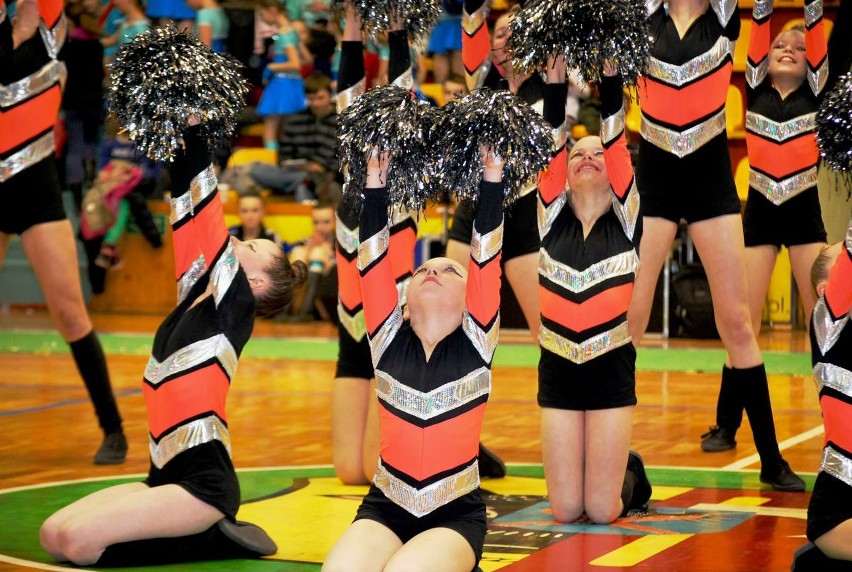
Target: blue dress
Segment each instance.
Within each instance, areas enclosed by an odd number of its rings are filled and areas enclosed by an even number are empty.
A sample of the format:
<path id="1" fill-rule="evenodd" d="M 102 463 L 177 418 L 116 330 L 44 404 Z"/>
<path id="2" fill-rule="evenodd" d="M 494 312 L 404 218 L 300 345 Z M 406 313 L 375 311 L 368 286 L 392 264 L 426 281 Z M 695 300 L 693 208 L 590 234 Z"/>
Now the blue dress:
<path id="1" fill-rule="evenodd" d="M 188 7 L 183 0 L 150 0 L 147 6 L 146 15 L 151 19 L 168 18 L 176 21 L 183 20 L 194 20 L 196 16 L 195 11 Z"/>
<path id="2" fill-rule="evenodd" d="M 304 82 L 298 71 L 287 71 L 285 72 L 272 72 L 268 83 L 264 90 L 257 107 L 257 113 L 260 116 L 292 114 L 302 110 L 306 107 L 305 99 Z M 273 56 L 272 63 L 287 63 L 286 46 L 294 46 L 298 49 L 300 40 L 295 30 L 285 34 L 280 34 L 275 37 L 273 48 Z"/>

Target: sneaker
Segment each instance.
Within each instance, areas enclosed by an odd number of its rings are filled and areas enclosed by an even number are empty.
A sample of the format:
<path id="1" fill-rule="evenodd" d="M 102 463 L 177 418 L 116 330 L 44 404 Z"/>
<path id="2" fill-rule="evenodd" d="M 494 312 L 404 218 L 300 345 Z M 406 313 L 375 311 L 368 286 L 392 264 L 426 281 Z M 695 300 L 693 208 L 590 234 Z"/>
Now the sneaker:
<path id="1" fill-rule="evenodd" d="M 631 450 L 628 457 L 627 470 L 635 475 L 636 479 L 631 500 L 625 510 L 646 510 L 652 493 L 652 486 L 646 474 L 643 460 L 640 454 Z"/>
<path id="2" fill-rule="evenodd" d="M 506 476 L 506 467 L 504 462 L 495 454 L 480 443 L 478 455 L 478 465 L 480 477 L 498 478 L 502 478 Z"/>
<path id="3" fill-rule="evenodd" d="M 709 431 L 701 436 L 702 439 L 701 448 L 704 452 L 719 452 L 734 449 L 737 443 L 734 438 L 736 434 L 723 427 L 717 426 L 711 426 Z"/>
<path id="4" fill-rule="evenodd" d="M 120 431 L 116 432 L 110 433 L 105 436 L 103 441 L 94 458 L 94 464 L 99 465 L 105 465 L 120 464 L 125 462 L 128 447 L 125 435 Z"/>
<path id="5" fill-rule="evenodd" d="M 800 477 L 793 472 L 789 465 L 785 460 L 781 459 L 779 464 L 776 468 L 774 473 L 770 473 L 765 467 L 761 469 L 760 476 L 760 482 L 771 485 L 774 490 L 780 491 L 801 492 L 805 492 L 805 483 Z"/>
<path id="6" fill-rule="evenodd" d="M 254 555 L 261 556 L 267 556 L 277 553 L 278 547 L 263 529 L 253 524 L 242 521 L 232 521 L 227 518 L 222 518 L 216 525 L 222 534 L 243 549 Z"/>

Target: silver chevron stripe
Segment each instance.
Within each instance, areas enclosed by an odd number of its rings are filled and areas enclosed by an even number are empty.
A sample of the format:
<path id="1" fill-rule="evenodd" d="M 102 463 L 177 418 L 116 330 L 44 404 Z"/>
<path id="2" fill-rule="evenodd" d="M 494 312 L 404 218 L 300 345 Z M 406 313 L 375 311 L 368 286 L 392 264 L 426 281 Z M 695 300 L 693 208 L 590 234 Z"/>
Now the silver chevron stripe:
<path id="1" fill-rule="evenodd" d="M 64 44 L 67 33 L 67 21 L 64 12 L 60 17 L 56 25 L 52 29 L 48 29 L 46 24 L 42 19 L 39 24 L 39 31 L 49 56 L 51 59 L 55 59 Z"/>
<path id="2" fill-rule="evenodd" d="M 231 442 L 228 428 L 217 416 L 211 416 L 193 421 L 179 427 L 156 442 L 149 435 L 149 448 L 152 462 L 157 468 L 161 469 L 170 461 L 180 453 L 202 444 L 216 440 L 222 442 L 231 457 Z"/>
<path id="3" fill-rule="evenodd" d="M 752 15 L 755 20 L 761 20 L 773 12 L 773 0 L 754 0 Z"/>
<path id="4" fill-rule="evenodd" d="M 710 3 L 712 9 L 716 13 L 720 23 L 724 27 L 726 27 L 732 16 L 737 9 L 737 0 L 711 0 Z"/>
<path id="5" fill-rule="evenodd" d="M 844 242 L 846 249 L 852 254 L 852 219 L 851 217 L 849 227 L 848 227 Z"/>
<path id="6" fill-rule="evenodd" d="M 497 228 L 483 235 L 476 230 L 475 225 L 473 229 L 470 248 L 472 257 L 476 262 L 480 264 L 493 258 L 502 249 L 503 233 L 503 227 L 502 222 Z"/>
<path id="7" fill-rule="evenodd" d="M 338 314 L 339 320 L 342 326 L 355 341 L 361 341 L 366 334 L 366 327 L 363 309 L 359 310 L 354 316 L 350 315 L 342 306 L 342 304 L 338 303 Z"/>
<path id="8" fill-rule="evenodd" d="M 580 343 L 576 343 L 561 336 L 543 325 L 540 327 L 539 339 L 541 347 L 550 351 L 574 363 L 582 364 L 632 341 L 628 331 L 627 322 L 625 321 L 610 330 L 597 335 Z"/>
<path id="9" fill-rule="evenodd" d="M 222 255 L 213 267 L 211 274 L 211 281 L 213 289 L 212 294 L 214 298 L 216 307 L 218 307 L 233 282 L 239 268 L 239 263 L 230 240 L 227 240 L 227 245 Z"/>
<path id="10" fill-rule="evenodd" d="M 178 350 L 160 363 L 152 355 L 145 369 L 144 378 L 153 385 L 159 385 L 165 378 L 192 368 L 212 358 L 216 358 L 223 368 L 229 378 L 233 377 L 237 367 L 237 355 L 232 345 L 224 334 L 218 334 L 209 338 L 196 342 Z"/>
<path id="11" fill-rule="evenodd" d="M 201 254 L 190 266 L 181 278 L 177 281 L 178 297 L 178 304 L 184 301 L 190 290 L 196 283 L 208 270 L 204 256 Z"/>
<path id="12" fill-rule="evenodd" d="M 755 88 L 761 84 L 766 79 L 768 72 L 768 58 L 765 57 L 757 66 L 754 66 L 748 62 L 746 64 L 745 77 L 748 84 L 751 88 Z"/>
<path id="13" fill-rule="evenodd" d="M 608 258 L 589 267 L 584 270 L 577 270 L 552 258 L 543 247 L 540 251 L 539 266 L 539 274 L 543 276 L 562 287 L 574 293 L 582 292 L 606 280 L 619 276 L 627 275 L 635 272 L 638 267 L 639 260 L 635 250 L 630 250 Z"/>
<path id="14" fill-rule="evenodd" d="M 428 420 L 451 411 L 490 393 L 491 385 L 491 372 L 487 367 L 482 367 L 460 379 L 448 383 L 432 391 L 424 393 L 407 386 L 394 378 L 386 372 L 376 369 L 376 389 L 378 397 L 393 407 L 409 414 L 422 420 Z"/>
<path id="15" fill-rule="evenodd" d="M 11 106 L 34 96 L 47 90 L 58 82 L 64 83 L 67 76 L 67 70 L 63 61 L 51 60 L 36 72 L 7 86 L 0 84 L 0 108 Z"/>
<path id="16" fill-rule="evenodd" d="M 341 112 L 347 108 L 353 103 L 355 99 L 366 91 L 366 79 L 361 77 L 361 80 L 349 88 L 339 93 L 336 98 L 337 107 L 337 111 Z"/>
<path id="17" fill-rule="evenodd" d="M 804 12 L 805 26 L 810 27 L 820 19 L 823 15 L 823 4 L 822 0 L 817 0 L 805 5 Z"/>
<path id="18" fill-rule="evenodd" d="M 488 3 L 484 1 L 481 6 L 476 11 L 469 15 L 465 9 L 463 12 L 462 26 L 467 35 L 473 35 L 483 24 L 489 12 Z"/>
<path id="19" fill-rule="evenodd" d="M 55 145 L 54 132 L 52 130 L 35 140 L 22 149 L 4 159 L 0 160 L 0 184 L 10 179 L 18 173 L 30 167 L 48 156 L 55 151 Z"/>
<path id="20" fill-rule="evenodd" d="M 783 142 L 791 138 L 814 131 L 816 127 L 815 119 L 816 113 L 809 113 L 784 122 L 778 122 L 757 113 L 749 111 L 746 115 L 746 130 L 779 142 Z"/>
<path id="21" fill-rule="evenodd" d="M 369 341 L 374 368 L 378 368 L 379 361 L 388 347 L 395 337 L 403 322 L 403 316 L 401 308 L 398 304 L 383 325 L 379 329 L 374 336 L 371 337 Z"/>
<path id="22" fill-rule="evenodd" d="M 419 518 L 478 488 L 480 482 L 478 470 L 478 465 L 476 461 L 459 472 L 421 489 L 413 487 L 394 476 L 380 462 L 373 483 L 393 502 L 414 516 Z"/>
<path id="23" fill-rule="evenodd" d="M 700 124 L 681 132 L 666 128 L 656 124 L 645 116 L 642 117 L 641 130 L 642 137 L 659 148 L 671 153 L 681 158 L 697 150 L 718 135 L 725 132 L 726 126 L 725 111 L 723 107 L 717 114 Z"/>
<path id="24" fill-rule="evenodd" d="M 825 472 L 852 487 L 852 461 L 844 455 L 829 445 L 827 445 L 824 450 L 819 469 Z"/>
<path id="25" fill-rule="evenodd" d="M 490 329 L 486 330 L 482 330 L 466 309 L 463 315 L 462 326 L 464 332 L 475 348 L 483 360 L 487 363 L 491 363 L 498 341 L 500 320 L 499 311 L 495 320 Z"/>
<path id="26" fill-rule="evenodd" d="M 611 195 L 613 209 L 628 239 L 632 241 L 634 237 L 635 227 L 639 216 L 640 204 L 640 196 L 635 181 L 635 176 L 632 180 L 626 199 L 623 204 L 613 192 Z"/>
<path id="27" fill-rule="evenodd" d="M 663 4 L 663 0 L 646 0 L 646 4 L 647 14 L 650 15 L 657 11 Z"/>
<path id="28" fill-rule="evenodd" d="M 492 57 L 490 53 L 481 64 L 473 73 L 466 77 L 467 86 L 469 91 L 482 87 L 492 65 Z"/>
<path id="29" fill-rule="evenodd" d="M 776 181 L 769 177 L 751 169 L 749 173 L 749 185 L 754 188 L 762 194 L 771 202 L 776 205 L 779 205 L 808 189 L 817 185 L 817 167 L 815 166 L 803 172 L 780 181 Z"/>
<path id="30" fill-rule="evenodd" d="M 600 138 L 605 145 L 610 143 L 614 140 L 624 131 L 625 121 L 625 113 L 623 107 L 618 112 L 601 121 L 600 130 Z"/>
<path id="31" fill-rule="evenodd" d="M 849 321 L 849 314 L 847 313 L 836 321 L 832 319 L 831 314 L 825 301 L 824 295 L 817 300 L 812 316 L 812 325 L 821 354 L 824 355 L 834 346 L 846 325 Z"/>
<path id="32" fill-rule="evenodd" d="M 652 57 L 648 58 L 647 72 L 649 76 L 667 84 L 679 87 L 703 76 L 720 65 L 733 51 L 733 45 L 728 38 L 721 35 L 712 48 L 706 52 L 694 58 L 682 65 L 676 65 L 665 62 Z"/>
<path id="33" fill-rule="evenodd" d="M 563 191 L 550 205 L 545 205 L 539 196 L 537 213 L 539 234 L 542 239 L 550 232 L 553 223 L 564 207 L 567 201 L 567 193 Z"/>
<path id="34" fill-rule="evenodd" d="M 188 215 L 193 215 L 197 206 L 206 197 L 212 193 L 218 191 L 217 186 L 217 181 L 212 163 L 191 180 L 189 191 L 171 199 L 170 223 L 174 225 Z"/>
<path id="35" fill-rule="evenodd" d="M 363 270 L 380 257 L 389 248 L 389 228 L 386 226 L 365 241 L 360 243 L 358 249 L 358 261 L 357 265 L 359 270 Z"/>
<path id="36" fill-rule="evenodd" d="M 815 95 L 819 95 L 822 91 L 826 83 L 828 74 L 828 62 L 826 57 L 818 69 L 814 70 L 809 69 L 807 73 L 809 85 Z"/>
<path id="37" fill-rule="evenodd" d="M 399 76 L 393 80 L 393 85 L 407 89 L 411 89 L 413 85 L 413 77 L 411 68 L 410 67 L 406 70 Z"/>
<path id="38" fill-rule="evenodd" d="M 359 241 L 358 228 L 352 229 L 348 228 L 341 220 L 339 216 L 337 216 L 336 225 L 336 238 L 342 249 L 348 253 L 351 254 L 357 251 Z"/>
<path id="39" fill-rule="evenodd" d="M 553 140 L 552 152 L 556 153 L 566 145 L 569 135 L 570 130 L 569 125 L 569 119 L 567 116 L 562 124 L 558 127 L 551 129 L 551 136 Z"/>
<path id="40" fill-rule="evenodd" d="M 814 366 L 813 372 L 818 394 L 824 387 L 833 389 L 851 398 L 852 398 L 852 371 L 847 369 L 833 364 L 820 362 Z"/>

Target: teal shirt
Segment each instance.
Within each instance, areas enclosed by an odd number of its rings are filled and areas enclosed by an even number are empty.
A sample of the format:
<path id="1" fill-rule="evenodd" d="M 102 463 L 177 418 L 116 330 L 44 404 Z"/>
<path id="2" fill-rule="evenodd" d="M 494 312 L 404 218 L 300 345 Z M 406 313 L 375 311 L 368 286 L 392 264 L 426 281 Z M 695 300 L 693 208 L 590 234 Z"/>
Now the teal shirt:
<path id="1" fill-rule="evenodd" d="M 195 27 L 196 25 L 196 35 L 198 35 L 198 28 L 204 25 L 210 26 L 212 34 L 212 46 L 213 51 L 218 52 L 224 51 L 224 47 L 228 36 L 229 22 L 222 8 L 202 8 L 197 13 Z"/>
<path id="2" fill-rule="evenodd" d="M 327 7 L 323 10 L 314 10 L 309 7 L 317 0 L 286 0 L 286 5 L 290 20 L 303 20 L 308 27 L 313 26 L 318 19 L 325 19 L 331 22 L 332 16 L 329 0 L 322 0 L 323 4 Z"/>
<path id="3" fill-rule="evenodd" d="M 150 29 L 150 23 L 146 18 L 145 20 L 141 20 L 130 23 L 122 23 L 120 28 L 119 43 L 123 45 L 129 43 L 137 36 Z"/>

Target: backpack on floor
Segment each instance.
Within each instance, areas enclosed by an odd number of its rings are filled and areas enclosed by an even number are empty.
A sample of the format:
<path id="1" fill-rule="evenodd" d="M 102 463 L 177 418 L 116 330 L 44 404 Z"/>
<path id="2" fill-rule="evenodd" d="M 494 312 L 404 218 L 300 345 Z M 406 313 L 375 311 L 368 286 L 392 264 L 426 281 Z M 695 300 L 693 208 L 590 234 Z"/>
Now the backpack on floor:
<path id="1" fill-rule="evenodd" d="M 697 338 L 701 339 L 720 338 L 716 326 L 710 289 L 705 270 L 701 264 L 689 264 L 684 266 L 672 277 L 671 286 L 672 301 L 671 299 L 672 316 L 671 333 L 672 337 Z"/>

